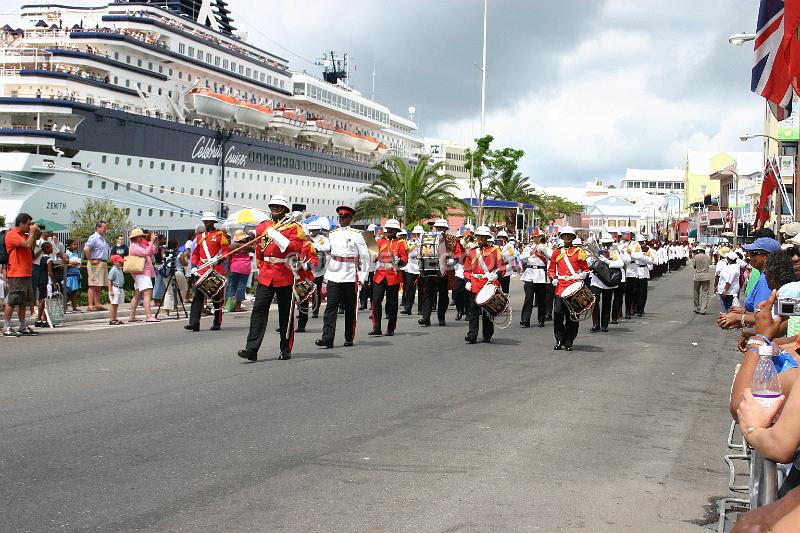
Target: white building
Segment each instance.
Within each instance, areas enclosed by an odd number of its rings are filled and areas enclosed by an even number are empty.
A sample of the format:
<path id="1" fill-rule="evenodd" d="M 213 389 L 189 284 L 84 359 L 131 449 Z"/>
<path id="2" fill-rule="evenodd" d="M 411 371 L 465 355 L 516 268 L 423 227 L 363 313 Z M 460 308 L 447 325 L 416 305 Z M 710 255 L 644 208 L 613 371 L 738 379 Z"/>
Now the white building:
<path id="1" fill-rule="evenodd" d="M 470 173 L 465 167 L 466 161 L 466 152 L 469 147 L 450 140 L 431 138 L 425 138 L 424 143 L 423 155 L 429 155 L 431 164 L 442 162 L 443 164 L 440 170 L 440 174 L 448 174 L 456 178 L 456 182 L 459 187 L 458 196 L 461 198 L 466 198 L 474 196 L 470 188 L 469 181 Z"/>
<path id="2" fill-rule="evenodd" d="M 627 168 L 625 177 L 621 179 L 620 189 L 640 191 L 651 194 L 683 194 L 684 184 L 685 170 L 679 168 L 655 170 L 635 169 Z"/>

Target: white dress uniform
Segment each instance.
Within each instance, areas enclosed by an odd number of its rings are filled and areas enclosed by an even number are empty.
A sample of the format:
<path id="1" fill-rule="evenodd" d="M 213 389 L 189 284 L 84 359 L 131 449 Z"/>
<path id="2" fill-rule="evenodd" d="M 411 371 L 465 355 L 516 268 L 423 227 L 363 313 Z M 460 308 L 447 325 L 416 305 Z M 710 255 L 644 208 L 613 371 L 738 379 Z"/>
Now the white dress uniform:
<path id="1" fill-rule="evenodd" d="M 358 281 L 364 283 L 368 277 L 371 262 L 368 248 L 361 232 L 348 226 L 336 228 L 329 233 L 327 244 L 322 245 L 317 249 L 327 254 L 327 266 L 324 278 L 327 281 L 342 283 L 354 282 Z"/>
<path id="2" fill-rule="evenodd" d="M 314 277 L 316 278 L 324 276 L 328 263 L 328 254 L 321 251 L 325 247 L 329 248 L 328 239 L 321 234 L 316 235 L 318 236 L 312 238 L 313 245 L 318 254 L 318 265 L 314 267 L 313 272 Z M 322 260 L 324 256 L 324 261 Z"/>
<path id="3" fill-rule="evenodd" d="M 419 275 L 420 271 L 419 266 L 419 240 L 415 238 L 410 238 L 408 241 L 408 248 L 409 246 L 408 255 L 409 259 L 407 264 L 400 269 L 410 274 Z"/>

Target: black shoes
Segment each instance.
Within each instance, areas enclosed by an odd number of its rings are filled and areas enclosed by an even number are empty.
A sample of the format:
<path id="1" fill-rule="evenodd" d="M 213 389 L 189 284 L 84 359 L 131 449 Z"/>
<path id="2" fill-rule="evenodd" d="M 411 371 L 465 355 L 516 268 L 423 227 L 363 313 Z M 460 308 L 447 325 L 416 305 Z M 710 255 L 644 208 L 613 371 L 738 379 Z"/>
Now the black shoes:
<path id="1" fill-rule="evenodd" d="M 483 341 L 485 343 L 492 343 L 491 338 L 484 338 Z"/>
<path id="2" fill-rule="evenodd" d="M 387 330 L 386 336 L 394 336 L 394 331 L 390 330 L 388 332 Z"/>
<path id="3" fill-rule="evenodd" d="M 601 327 L 601 332 L 608 332 L 609 330 L 609 328 L 607 327 Z"/>
<path id="4" fill-rule="evenodd" d="M 528 323 L 522 323 L 521 321 L 520 326 L 523 328 L 529 328 L 530 326 L 530 324 Z"/>
<path id="5" fill-rule="evenodd" d="M 315 345 L 320 347 L 329 348 L 333 348 L 333 343 L 331 342 L 327 342 L 322 339 L 316 339 L 315 341 Z"/>
<path id="6" fill-rule="evenodd" d="M 401 312 L 400 310 L 400 314 L 405 315 L 410 315 L 412 314 L 411 311 L 402 310 Z"/>
<path id="7" fill-rule="evenodd" d="M 572 351 L 573 349 L 573 345 L 572 341 L 568 341 L 564 342 L 564 347 L 566 351 Z"/>
<path id="8" fill-rule="evenodd" d="M 556 341 L 556 342 L 554 346 L 554 350 L 561 350 L 563 345 L 561 341 Z"/>
<path id="9" fill-rule="evenodd" d="M 209 329 L 212 331 L 217 331 L 221 329 L 221 326 L 216 324 L 215 324 Z"/>
<path id="10" fill-rule="evenodd" d="M 611 324 L 617 324 L 619 323 L 618 319 L 615 319 L 611 321 Z"/>
<path id="11" fill-rule="evenodd" d="M 441 319 L 438 323 L 439 326 L 446 326 L 446 321 L 442 320 Z"/>
<path id="12" fill-rule="evenodd" d="M 638 317 L 642 317 L 643 315 L 643 313 L 637 313 L 636 316 Z"/>
<path id="13" fill-rule="evenodd" d="M 291 359 L 291 353 L 287 350 L 282 350 L 278 358 L 280 360 L 287 360 Z"/>
<path id="14" fill-rule="evenodd" d="M 477 339 L 474 337 L 470 337 L 472 336 L 469 335 L 465 336 L 465 341 L 470 344 L 475 344 L 477 343 Z"/>
<path id="15" fill-rule="evenodd" d="M 430 321 L 427 321 L 423 319 L 419 319 L 418 322 L 418 324 L 425 327 L 429 327 L 431 325 Z"/>
<path id="16" fill-rule="evenodd" d="M 462 320 L 462 319 L 464 315 L 463 313 L 457 313 L 455 320 L 458 321 Z"/>
<path id="17" fill-rule="evenodd" d="M 369 336 L 382 336 L 382 332 L 379 330 L 373 330 L 368 333 Z"/>
<path id="18" fill-rule="evenodd" d="M 257 352 L 249 349 L 243 349 L 239 350 L 237 355 L 242 358 L 253 362 L 257 361 Z"/>
<path id="19" fill-rule="evenodd" d="M 353 345 L 353 341 L 350 341 L 346 340 L 343 346 L 346 347 L 352 347 Z"/>
<path id="20" fill-rule="evenodd" d="M 318 318 L 319 315 L 316 313 L 315 313 L 311 315 L 311 318 Z"/>
<path id="21" fill-rule="evenodd" d="M 544 320 L 548 321 L 552 321 L 552 315 L 546 315 L 546 319 Z"/>
<path id="22" fill-rule="evenodd" d="M 295 330 L 296 333 L 304 333 L 306 331 L 304 327 L 297 327 Z"/>
<path id="23" fill-rule="evenodd" d="M 538 327 L 540 327 L 540 328 L 545 326 L 545 322 L 543 321 L 538 323 Z"/>
<path id="24" fill-rule="evenodd" d="M 184 329 L 189 331 L 198 332 L 199 330 L 199 326 L 187 325 L 186 326 L 185 324 Z"/>
<path id="25" fill-rule="evenodd" d="M 590 328 L 590 332 L 596 332 L 600 330 L 600 328 L 599 326 L 595 324 Z"/>
<path id="26" fill-rule="evenodd" d="M 631 315 L 626 313 L 624 317 L 627 321 L 628 320 L 632 318 Z"/>

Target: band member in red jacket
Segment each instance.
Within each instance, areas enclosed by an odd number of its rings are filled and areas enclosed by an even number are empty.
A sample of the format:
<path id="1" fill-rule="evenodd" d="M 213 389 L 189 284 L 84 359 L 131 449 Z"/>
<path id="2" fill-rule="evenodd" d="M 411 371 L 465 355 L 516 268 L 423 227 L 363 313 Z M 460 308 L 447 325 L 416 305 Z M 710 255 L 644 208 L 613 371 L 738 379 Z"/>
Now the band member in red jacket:
<path id="1" fill-rule="evenodd" d="M 310 236 L 306 236 L 303 242 L 297 266 L 298 279 L 310 281 L 315 284 L 315 279 L 314 270 L 318 265 L 318 256 L 312 240 Z M 303 302 L 298 303 L 299 312 L 296 332 L 305 332 L 305 327 L 308 321 L 310 309 L 310 304 L 315 298 L 312 296 Z"/>
<path id="2" fill-rule="evenodd" d="M 480 317 L 482 316 L 484 342 L 490 342 L 494 332 L 494 324 L 490 318 L 475 302 L 476 296 L 488 282 L 500 288 L 499 278 L 505 270 L 505 265 L 501 249 L 487 241 L 492 236 L 488 227 L 480 226 L 476 230 L 477 247 L 468 251 L 464 261 L 464 276 L 466 280 L 467 315 L 469 326 L 468 333 L 465 338 L 466 342 L 474 345 L 477 341 Z"/>
<path id="3" fill-rule="evenodd" d="M 289 331 L 290 312 L 294 274 L 289 264 L 290 258 L 300 254 L 305 234 L 300 225 L 289 217 L 290 206 L 284 195 L 273 195 L 270 199 L 271 220 L 261 222 L 256 229 L 256 235 L 260 237 L 256 244 L 256 261 L 259 268 L 258 282 L 245 349 L 238 351 L 238 356 L 255 362 L 267 327 L 269 310 L 273 297 L 277 295 L 279 317 L 280 337 L 280 360 L 290 359 L 294 331 Z"/>
<path id="4" fill-rule="evenodd" d="M 211 267 L 224 278 L 226 274 L 223 262 L 220 258 L 228 253 L 230 242 L 227 233 L 214 227 L 218 220 L 213 212 L 205 212 L 201 219 L 205 227 L 205 231 L 195 236 L 196 241 L 190 262 L 197 267 L 192 273 L 195 282 L 206 273 Z M 205 303 L 204 294 L 195 290 L 190 309 L 189 324 L 183 327 L 190 331 L 199 331 L 201 314 Z M 211 330 L 220 330 L 222 322 L 222 310 L 225 290 L 221 290 L 211 299 L 214 310 L 214 318 Z"/>
<path id="5" fill-rule="evenodd" d="M 555 282 L 555 295 L 553 307 L 554 334 L 556 339 L 555 350 L 560 350 L 563 346 L 567 351 L 571 351 L 579 328 L 579 323 L 572 318 L 562 299 L 561 295 L 566 288 L 577 282 L 582 282 L 588 276 L 589 268 L 586 260 L 587 254 L 585 250 L 572 244 L 576 236 L 575 230 L 570 227 L 566 226 L 560 229 L 560 234 L 564 246 L 553 251 L 548 270 L 548 276 Z"/>
<path id="6" fill-rule="evenodd" d="M 388 320 L 386 335 L 393 336 L 396 327 L 399 304 L 399 291 L 403 273 L 400 269 L 408 262 L 408 246 L 406 241 L 397 238 L 397 234 L 401 227 L 399 222 L 395 219 L 389 219 L 384 226 L 385 237 L 377 240 L 378 250 L 377 267 L 373 275 L 372 283 L 373 287 L 372 310 L 373 329 L 368 335 L 382 335 L 382 311 L 384 295 L 386 296 L 386 313 Z"/>

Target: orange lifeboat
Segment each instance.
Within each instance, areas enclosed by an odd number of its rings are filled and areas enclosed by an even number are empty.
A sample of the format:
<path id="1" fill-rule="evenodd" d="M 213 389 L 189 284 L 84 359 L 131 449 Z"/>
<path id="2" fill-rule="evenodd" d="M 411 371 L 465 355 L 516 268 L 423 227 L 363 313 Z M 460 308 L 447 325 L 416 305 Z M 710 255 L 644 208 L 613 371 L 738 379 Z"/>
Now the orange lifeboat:
<path id="1" fill-rule="evenodd" d="M 358 134 L 342 129 L 336 128 L 333 133 L 332 142 L 335 147 L 347 150 L 354 149 L 360 140 Z"/>
<path id="2" fill-rule="evenodd" d="M 300 133 L 300 136 L 304 137 L 310 141 L 321 144 L 326 145 L 330 143 L 332 139 L 334 131 L 324 119 L 315 118 L 306 121 Z"/>
<path id="3" fill-rule="evenodd" d="M 235 98 L 224 94 L 214 92 L 208 89 L 201 88 L 192 90 L 188 95 L 189 105 L 198 115 L 225 120 L 231 120 L 235 113 L 237 106 L 237 102 Z"/>
<path id="4" fill-rule="evenodd" d="M 266 106 L 252 103 L 245 100 L 237 100 L 234 117 L 237 123 L 261 129 L 265 128 L 272 119 L 272 109 Z"/>

